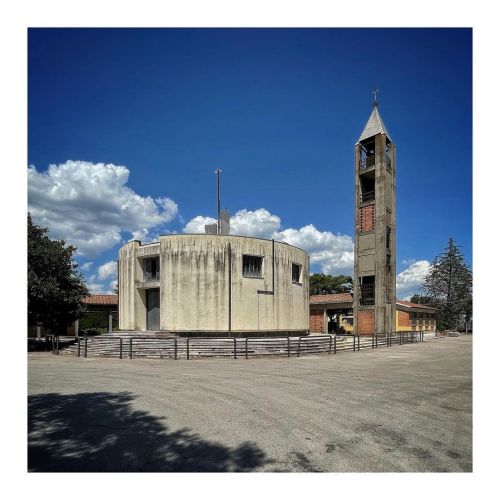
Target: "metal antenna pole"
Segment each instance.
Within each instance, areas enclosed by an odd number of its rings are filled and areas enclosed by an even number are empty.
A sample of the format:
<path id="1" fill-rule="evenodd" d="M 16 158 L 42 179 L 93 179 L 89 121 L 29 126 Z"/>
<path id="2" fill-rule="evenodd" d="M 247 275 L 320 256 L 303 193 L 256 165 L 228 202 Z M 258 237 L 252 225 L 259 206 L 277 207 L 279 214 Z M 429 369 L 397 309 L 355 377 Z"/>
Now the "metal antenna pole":
<path id="1" fill-rule="evenodd" d="M 221 225 L 220 204 L 220 173 L 223 171 L 220 169 L 216 169 L 215 173 L 217 174 L 217 234 L 220 235 L 221 233 Z"/>

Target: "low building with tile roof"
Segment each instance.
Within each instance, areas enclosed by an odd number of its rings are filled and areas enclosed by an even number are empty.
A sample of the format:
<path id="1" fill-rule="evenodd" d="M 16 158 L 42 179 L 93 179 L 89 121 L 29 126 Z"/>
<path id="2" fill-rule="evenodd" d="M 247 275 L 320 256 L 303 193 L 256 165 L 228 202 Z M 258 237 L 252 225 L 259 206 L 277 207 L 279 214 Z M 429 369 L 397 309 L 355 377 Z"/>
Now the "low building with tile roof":
<path id="1" fill-rule="evenodd" d="M 312 295 L 309 300 L 310 308 L 310 333 L 333 333 L 342 332 L 353 333 L 353 295 L 350 293 L 337 293 L 333 294 Z M 435 333 L 436 329 L 435 309 L 430 306 L 421 304 L 413 303 L 409 301 L 396 299 L 396 317 L 394 323 L 396 326 L 396 331 L 422 331 L 431 333 Z"/>

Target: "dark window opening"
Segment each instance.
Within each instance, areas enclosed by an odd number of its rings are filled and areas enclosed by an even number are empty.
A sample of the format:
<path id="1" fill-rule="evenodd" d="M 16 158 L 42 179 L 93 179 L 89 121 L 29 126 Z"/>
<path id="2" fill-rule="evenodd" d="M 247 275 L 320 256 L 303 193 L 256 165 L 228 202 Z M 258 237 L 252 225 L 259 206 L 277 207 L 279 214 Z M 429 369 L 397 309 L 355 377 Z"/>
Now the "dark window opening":
<path id="1" fill-rule="evenodd" d="M 301 271 L 301 266 L 298 264 L 292 263 L 292 282 L 295 283 L 300 283 Z"/>
<path id="2" fill-rule="evenodd" d="M 375 198 L 375 178 L 367 174 L 360 177 L 360 188 L 361 202 L 373 201 Z"/>
<path id="3" fill-rule="evenodd" d="M 143 263 L 144 277 L 144 281 L 148 281 L 159 280 L 159 267 L 160 269 L 159 257 L 150 258 L 144 259 Z"/>
<path id="4" fill-rule="evenodd" d="M 390 142 L 387 140 L 385 148 L 385 154 L 386 166 L 386 170 L 390 173 L 392 172 L 391 153 Z"/>
<path id="5" fill-rule="evenodd" d="M 262 277 L 262 256 L 257 256 L 243 255 L 243 277 L 249 277 L 258 278 Z"/>
<path id="6" fill-rule="evenodd" d="M 386 227 L 386 250 L 391 250 L 391 229 L 390 227 Z"/>
<path id="7" fill-rule="evenodd" d="M 361 144 L 360 157 L 360 170 L 368 169 L 369 168 L 375 166 L 375 140 L 371 140 Z"/>
<path id="8" fill-rule="evenodd" d="M 359 301 L 360 305 L 374 305 L 375 299 L 375 276 L 366 276 L 359 278 L 359 288 L 360 292 L 359 297 Z"/>

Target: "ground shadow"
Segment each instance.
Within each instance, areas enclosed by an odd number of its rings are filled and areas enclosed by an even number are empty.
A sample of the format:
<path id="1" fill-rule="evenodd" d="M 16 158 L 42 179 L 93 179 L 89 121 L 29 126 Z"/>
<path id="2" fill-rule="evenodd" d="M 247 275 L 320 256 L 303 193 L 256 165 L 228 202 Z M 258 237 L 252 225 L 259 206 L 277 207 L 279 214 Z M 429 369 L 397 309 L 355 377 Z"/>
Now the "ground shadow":
<path id="1" fill-rule="evenodd" d="M 133 408 L 131 404 L 135 397 L 129 392 L 115 393 L 100 392 L 66 395 L 52 393 L 29 396 L 28 401 L 28 470 L 32 472 L 230 472 L 248 472 L 270 462 L 255 444 L 246 442 L 235 448 L 230 448 L 220 444 L 206 441 L 186 428 L 170 432 L 163 419 Z"/>

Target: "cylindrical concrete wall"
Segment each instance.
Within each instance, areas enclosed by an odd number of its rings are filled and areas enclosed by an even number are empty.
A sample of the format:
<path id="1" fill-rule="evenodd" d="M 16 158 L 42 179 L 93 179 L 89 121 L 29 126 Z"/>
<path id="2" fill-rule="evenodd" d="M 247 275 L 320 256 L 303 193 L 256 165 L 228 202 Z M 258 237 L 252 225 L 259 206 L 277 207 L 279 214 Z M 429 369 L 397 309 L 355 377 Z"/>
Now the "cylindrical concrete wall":
<path id="1" fill-rule="evenodd" d="M 144 245 L 137 241 L 128 242 L 119 251 L 119 329 L 125 330 L 147 331 L 147 290 L 153 288 L 160 289 L 160 330 L 175 333 L 212 333 L 229 332 L 235 333 L 306 332 L 309 327 L 309 255 L 300 249 L 281 242 L 240 236 L 200 235 L 174 235 L 160 236 L 160 242 Z M 243 276 L 243 255 L 262 257 L 262 276 L 256 278 Z M 158 256 L 160 265 L 158 281 L 146 280 L 144 273 L 143 259 Z M 300 267 L 299 283 L 292 280 L 292 263 Z"/>

